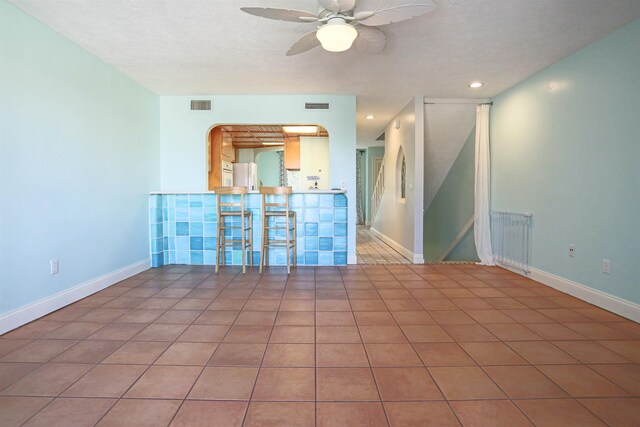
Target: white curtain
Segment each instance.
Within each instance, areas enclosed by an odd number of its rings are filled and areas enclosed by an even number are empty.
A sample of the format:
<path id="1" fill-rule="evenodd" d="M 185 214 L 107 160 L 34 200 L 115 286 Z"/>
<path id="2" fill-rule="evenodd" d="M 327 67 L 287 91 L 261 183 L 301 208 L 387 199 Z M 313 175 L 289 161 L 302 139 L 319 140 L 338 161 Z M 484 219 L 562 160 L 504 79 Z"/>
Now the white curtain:
<path id="1" fill-rule="evenodd" d="M 475 179 L 474 196 L 475 200 L 474 219 L 474 235 L 477 252 L 480 261 L 479 265 L 494 265 L 492 251 L 490 225 L 490 199 L 489 195 L 490 185 L 490 162 L 489 139 L 489 120 L 490 104 L 477 105 L 476 113 L 475 166 Z"/>

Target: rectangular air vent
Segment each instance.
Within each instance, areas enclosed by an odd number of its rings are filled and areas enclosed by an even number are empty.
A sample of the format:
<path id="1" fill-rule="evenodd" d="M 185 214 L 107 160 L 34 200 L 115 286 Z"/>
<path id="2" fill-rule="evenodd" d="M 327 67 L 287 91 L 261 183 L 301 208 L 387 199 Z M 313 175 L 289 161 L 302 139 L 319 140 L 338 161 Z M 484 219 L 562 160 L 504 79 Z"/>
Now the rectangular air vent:
<path id="1" fill-rule="evenodd" d="M 191 110 L 196 110 L 200 111 L 207 110 L 211 110 L 211 106 L 212 104 L 211 100 L 191 100 Z"/>
<path id="2" fill-rule="evenodd" d="M 316 103 L 309 102 L 305 103 L 305 109 L 308 110 L 328 110 L 329 108 L 329 103 Z"/>
<path id="3" fill-rule="evenodd" d="M 384 141 L 385 139 L 385 133 L 383 133 L 375 140 L 380 141 Z"/>

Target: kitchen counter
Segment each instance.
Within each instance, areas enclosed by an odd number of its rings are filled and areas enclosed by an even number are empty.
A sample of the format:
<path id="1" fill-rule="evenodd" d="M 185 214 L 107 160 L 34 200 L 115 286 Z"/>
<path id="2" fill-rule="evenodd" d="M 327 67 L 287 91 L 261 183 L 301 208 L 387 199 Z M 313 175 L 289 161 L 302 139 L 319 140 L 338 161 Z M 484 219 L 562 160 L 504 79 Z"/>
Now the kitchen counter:
<path id="1" fill-rule="evenodd" d="M 347 190 L 326 190 L 318 189 L 320 190 L 311 189 L 306 190 L 294 190 L 292 194 L 345 194 Z M 153 191 L 148 194 L 152 195 L 175 194 L 215 194 L 215 191 L 195 192 L 173 191 Z M 248 194 L 260 194 L 258 190 L 254 191 L 248 191 Z"/>
<path id="2" fill-rule="evenodd" d="M 214 192 L 185 192 L 160 191 L 149 194 L 150 253 L 153 267 L 172 264 L 215 265 L 217 225 L 217 198 Z M 297 230 L 297 263 L 301 265 L 324 266 L 347 265 L 347 198 L 344 190 L 300 190 L 290 195 L 290 208 L 296 212 Z M 252 255 L 255 266 L 259 264 L 262 225 L 261 208 L 261 196 L 259 192 L 250 192 L 245 199 L 246 209 L 253 212 L 253 241 Z M 269 253 L 269 265 L 286 265 L 286 256 L 284 248 L 270 248 Z M 240 265 L 242 257 L 241 249 L 228 247 L 225 253 L 226 265 Z M 237 232 L 239 238 L 239 230 L 227 230 L 228 233 Z"/>

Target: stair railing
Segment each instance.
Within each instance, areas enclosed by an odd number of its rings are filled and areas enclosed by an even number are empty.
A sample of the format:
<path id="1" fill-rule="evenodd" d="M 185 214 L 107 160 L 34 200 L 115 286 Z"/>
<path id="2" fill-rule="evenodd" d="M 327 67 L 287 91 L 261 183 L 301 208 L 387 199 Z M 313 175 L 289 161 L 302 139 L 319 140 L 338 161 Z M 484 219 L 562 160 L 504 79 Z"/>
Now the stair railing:
<path id="1" fill-rule="evenodd" d="M 371 198 L 371 215 L 370 222 L 372 225 L 374 221 L 385 189 L 384 184 L 385 179 L 384 178 L 385 175 L 384 166 L 385 163 L 383 158 L 382 162 L 373 190 Z"/>

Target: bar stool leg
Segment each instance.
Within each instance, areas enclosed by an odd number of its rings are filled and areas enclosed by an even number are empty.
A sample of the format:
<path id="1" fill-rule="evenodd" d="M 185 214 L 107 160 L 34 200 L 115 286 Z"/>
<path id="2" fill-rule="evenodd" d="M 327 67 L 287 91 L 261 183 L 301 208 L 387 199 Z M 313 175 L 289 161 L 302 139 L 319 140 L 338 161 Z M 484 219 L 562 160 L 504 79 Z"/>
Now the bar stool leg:
<path id="1" fill-rule="evenodd" d="M 288 274 L 290 274 L 290 239 L 290 219 L 287 215 L 285 219 L 286 245 L 287 270 Z"/>
<path id="2" fill-rule="evenodd" d="M 296 214 L 294 210 L 293 215 L 293 220 L 294 224 L 293 229 L 293 264 L 294 268 L 297 267 L 297 223 Z"/>
<path id="3" fill-rule="evenodd" d="M 217 239 L 216 252 L 216 256 L 215 273 L 218 273 L 219 269 L 219 264 L 221 237 L 220 238 L 221 232 L 221 224 L 220 222 L 222 217 L 218 217 L 217 228 Z"/>
<path id="4" fill-rule="evenodd" d="M 263 271 L 264 260 L 265 248 L 265 234 L 267 230 L 266 229 L 265 220 L 266 222 L 266 217 L 263 213 L 262 220 L 262 231 L 261 240 L 260 259 L 260 263 L 259 272 L 262 273 Z M 263 206 L 263 210 L 264 212 L 264 208 Z"/>
<path id="5" fill-rule="evenodd" d="M 249 264 L 252 268 L 253 264 L 253 229 L 252 212 L 250 212 L 248 218 L 249 224 L 248 228 L 249 234 L 249 242 L 248 246 L 249 254 Z"/>
<path id="6" fill-rule="evenodd" d="M 222 219 L 222 228 L 220 233 L 221 235 L 221 265 L 224 266 L 226 265 L 226 249 L 225 251 L 226 245 L 226 235 L 225 237 L 226 232 L 224 227 L 225 225 L 225 221 L 223 216 Z"/>
<path id="7" fill-rule="evenodd" d="M 269 265 L 269 236 L 268 234 L 269 232 L 267 228 L 265 231 L 265 266 L 268 267 Z M 268 227 L 269 217 L 266 218 L 267 227 Z"/>
<path id="8" fill-rule="evenodd" d="M 246 233 L 244 229 L 245 225 L 245 222 L 244 215 L 241 219 L 241 230 L 242 234 L 241 238 L 242 252 L 242 268 L 243 274 L 246 274 L 246 244 L 245 246 L 246 240 Z"/>

